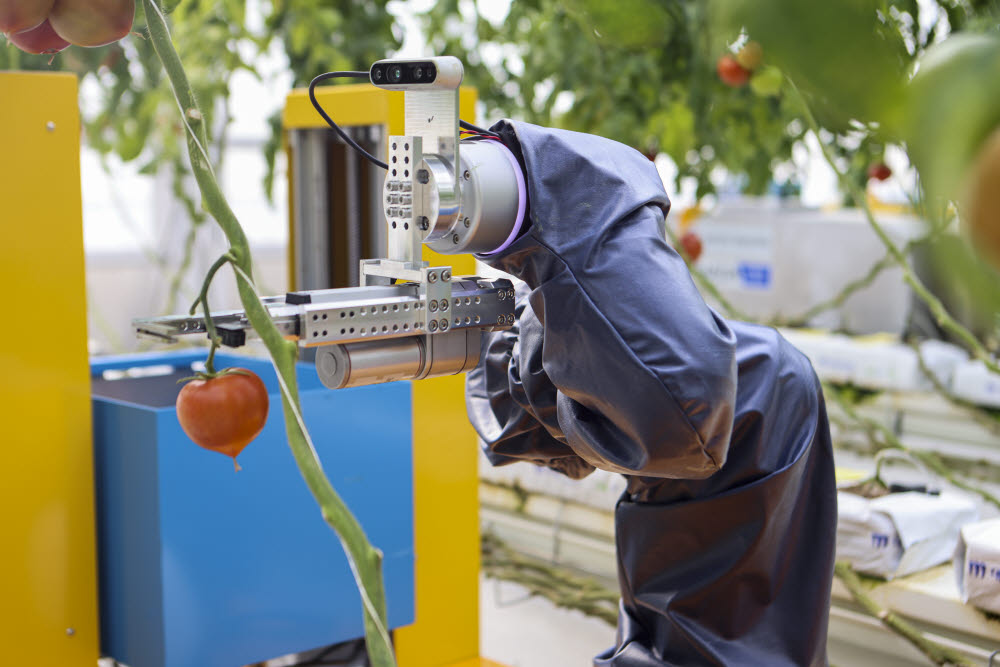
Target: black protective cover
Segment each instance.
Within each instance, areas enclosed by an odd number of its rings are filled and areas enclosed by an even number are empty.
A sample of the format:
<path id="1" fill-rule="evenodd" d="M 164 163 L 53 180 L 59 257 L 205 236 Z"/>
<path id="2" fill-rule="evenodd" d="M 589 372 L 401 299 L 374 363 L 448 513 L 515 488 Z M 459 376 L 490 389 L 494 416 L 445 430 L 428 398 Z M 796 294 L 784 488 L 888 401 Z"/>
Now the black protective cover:
<path id="1" fill-rule="evenodd" d="M 528 187 L 530 226 L 506 251 L 484 260 L 528 283 L 520 292 L 518 327 L 486 336 L 481 365 L 467 376 L 468 416 L 486 444 L 486 454 L 496 466 L 526 460 L 580 479 L 597 467 L 626 475 L 628 485 L 615 510 L 621 598 L 617 646 L 594 659 L 594 666 L 633 667 L 668 665 L 825 665 L 828 616 L 835 543 L 836 501 L 831 439 L 820 386 L 808 360 L 771 328 L 724 320 L 703 302 L 680 256 L 665 242 L 664 219 L 670 204 L 654 165 L 637 151 L 608 139 L 505 120 L 493 127 L 521 160 Z"/>

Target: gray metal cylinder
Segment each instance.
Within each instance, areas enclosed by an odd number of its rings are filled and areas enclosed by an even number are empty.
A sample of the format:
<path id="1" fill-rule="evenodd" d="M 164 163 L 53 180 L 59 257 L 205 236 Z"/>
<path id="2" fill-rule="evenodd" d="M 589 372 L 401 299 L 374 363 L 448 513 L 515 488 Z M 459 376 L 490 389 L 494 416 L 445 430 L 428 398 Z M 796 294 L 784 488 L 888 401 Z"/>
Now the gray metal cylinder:
<path id="1" fill-rule="evenodd" d="M 431 249 L 443 254 L 476 253 L 488 253 L 502 246 L 511 234 L 517 220 L 521 195 L 515 163 L 509 155 L 509 150 L 498 141 L 485 140 L 461 143 L 459 175 L 462 199 L 459 215 L 441 215 L 424 241 Z"/>
<path id="2" fill-rule="evenodd" d="M 316 356 L 316 367 L 319 378 L 326 387 L 333 389 L 382 383 L 413 378 L 420 374 L 424 363 L 424 350 L 423 337 L 411 337 L 325 346 L 318 349 Z"/>
<path id="3" fill-rule="evenodd" d="M 401 380 L 419 379 L 460 373 L 471 369 L 478 363 L 480 347 L 480 329 L 466 329 L 431 335 L 413 336 L 318 347 L 316 355 L 317 374 L 324 386 L 332 389 L 368 385 Z"/>

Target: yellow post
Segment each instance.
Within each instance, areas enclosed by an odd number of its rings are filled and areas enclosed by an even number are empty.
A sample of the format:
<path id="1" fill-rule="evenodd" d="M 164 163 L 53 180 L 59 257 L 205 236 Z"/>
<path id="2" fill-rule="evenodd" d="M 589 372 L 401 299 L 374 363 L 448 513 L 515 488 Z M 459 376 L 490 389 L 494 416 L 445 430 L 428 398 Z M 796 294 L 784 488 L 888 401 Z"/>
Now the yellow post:
<path id="1" fill-rule="evenodd" d="M 0 334 L 0 404 L 2 467 L 0 471 L 0 528 L 4 541 L 0 553 L 0 590 L 4 596 L 0 617 L 0 662 L 6 665 L 33 665 L 59 667 L 95 666 L 99 651 L 97 600 L 90 384 L 88 363 L 79 149 L 80 137 L 76 77 L 64 74 L 0 72 L 0 279 L 8 304 Z"/>
<path id="2" fill-rule="evenodd" d="M 394 632 L 400 667 L 478 667 L 496 664 L 479 659 L 479 630 L 478 583 L 479 567 L 478 478 L 476 437 L 466 417 L 464 398 L 464 375 L 416 381 L 413 385 L 413 432 L 416 575 L 416 623 Z M 318 101 L 338 124 L 345 126 L 386 125 L 390 136 L 404 134 L 403 93 L 385 91 L 363 84 L 330 87 L 316 92 Z M 313 108 L 305 91 L 297 90 L 289 94 L 284 113 L 284 129 L 326 126 Z M 475 272 L 472 256 L 441 256 L 425 249 L 425 258 L 433 265 L 451 265 L 456 276 Z M 460 117 L 475 120 L 476 90 L 463 88 L 460 94 Z"/>

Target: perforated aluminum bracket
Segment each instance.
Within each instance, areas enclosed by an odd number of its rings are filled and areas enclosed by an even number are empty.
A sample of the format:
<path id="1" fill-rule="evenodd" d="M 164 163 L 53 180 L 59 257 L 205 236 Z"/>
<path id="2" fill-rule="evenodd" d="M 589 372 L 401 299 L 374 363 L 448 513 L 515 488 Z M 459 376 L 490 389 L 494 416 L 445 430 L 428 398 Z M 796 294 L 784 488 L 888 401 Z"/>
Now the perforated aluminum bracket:
<path id="1" fill-rule="evenodd" d="M 430 335 L 435 333 L 447 331 L 451 326 L 449 314 L 451 306 L 452 285 L 451 280 L 452 276 L 451 269 L 447 267 L 429 267 L 423 269 L 420 288 L 422 297 L 427 305 L 424 310 L 425 320 L 425 332 Z"/>
<path id="2" fill-rule="evenodd" d="M 418 213 L 424 210 L 426 206 L 419 194 L 414 192 L 415 172 L 422 159 L 422 141 L 420 137 L 408 136 L 390 136 L 389 141 L 389 156 L 388 171 L 383 186 L 383 208 L 387 225 L 388 259 L 414 265 L 421 261 L 421 248 L 426 229 L 421 229 L 417 221 Z M 421 200 L 415 202 L 415 197 Z"/>

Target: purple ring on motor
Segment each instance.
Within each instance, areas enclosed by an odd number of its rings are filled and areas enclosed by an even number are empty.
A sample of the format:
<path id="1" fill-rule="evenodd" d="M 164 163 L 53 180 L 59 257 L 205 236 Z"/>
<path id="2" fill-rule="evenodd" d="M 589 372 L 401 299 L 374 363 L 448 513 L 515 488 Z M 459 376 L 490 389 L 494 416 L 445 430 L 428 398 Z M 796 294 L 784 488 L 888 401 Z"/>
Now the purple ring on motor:
<path id="1" fill-rule="evenodd" d="M 511 232 L 502 245 L 492 251 L 483 253 L 476 253 L 476 257 L 487 257 L 501 252 L 511 245 L 518 235 L 522 227 L 524 220 L 526 208 L 526 186 L 524 177 L 520 165 L 512 152 L 500 141 L 495 142 L 502 147 L 504 154 L 514 169 L 518 191 L 518 208 L 514 225 Z"/>

